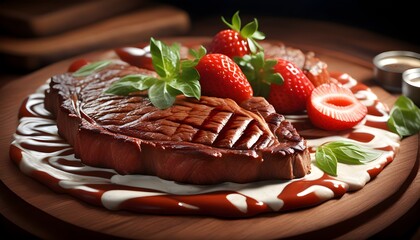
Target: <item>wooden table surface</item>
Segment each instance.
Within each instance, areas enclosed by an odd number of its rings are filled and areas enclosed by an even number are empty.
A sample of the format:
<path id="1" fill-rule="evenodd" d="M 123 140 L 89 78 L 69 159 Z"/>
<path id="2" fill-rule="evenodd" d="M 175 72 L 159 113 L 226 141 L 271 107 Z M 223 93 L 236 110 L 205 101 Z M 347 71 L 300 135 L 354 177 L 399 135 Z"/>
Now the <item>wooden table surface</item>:
<path id="1" fill-rule="evenodd" d="M 371 60 L 378 53 L 390 50 L 407 50 L 420 52 L 420 46 L 406 43 L 370 32 L 332 23 L 295 19 L 273 18 L 259 18 L 261 30 L 265 32 L 268 39 L 282 41 L 288 45 L 320 53 L 328 59 L 331 56 L 362 66 L 365 70 L 358 80 L 379 91 L 383 91 L 383 96 L 388 96 L 387 99 L 380 99 L 390 105 L 400 93 L 386 93 L 373 80 L 373 72 L 367 71 L 372 68 Z M 418 135 L 409 139 L 417 143 L 417 150 L 415 156 L 416 160 L 412 170 L 402 182 L 401 187 L 379 205 L 375 211 L 365 212 L 361 217 L 364 223 L 343 222 L 347 229 L 335 237 L 343 239 L 350 239 L 354 236 L 377 239 L 392 237 L 402 239 L 412 239 L 419 238 L 418 228 L 420 181 Z M 58 238 L 61 232 L 68 232 L 75 236 L 108 238 L 110 236 L 95 232 L 89 231 L 56 219 L 44 211 L 32 206 L 15 194 L 11 188 L 0 181 L 0 212 L 4 218 L 3 222 L 11 233 L 27 237 L 34 235 L 43 238 Z M 45 68 L 23 76 L 5 75 L 0 76 L 1 82 L 1 96 L 11 89 L 17 91 L 16 98 L 20 99 L 34 90 L 35 83 L 31 83 L 27 76 L 35 79 L 45 75 Z M 192 24 L 189 36 L 212 36 L 223 27 L 218 17 L 201 20 Z M 2 132 L 0 140 L 1 151 L 0 159 L 8 159 L 8 149 L 14 129 L 5 129 L 2 124 Z M 65 60 L 54 65 L 54 69 L 59 71 L 65 68 L 70 60 Z M 352 72 L 351 64 L 335 66 L 350 66 L 348 69 L 334 69 L 345 72 Z M 1 97 L 2 106 L 7 106 L 5 98 Z M 2 109 L 10 112 L 18 109 Z M 49 228 L 53 223 L 54 229 Z M 142 238 L 147 238 L 147 236 L 138 236 Z M 350 231 L 347 227 L 352 226 Z M 56 73 L 51 71 L 51 75 Z M 382 213 L 377 213 L 378 209 Z"/>

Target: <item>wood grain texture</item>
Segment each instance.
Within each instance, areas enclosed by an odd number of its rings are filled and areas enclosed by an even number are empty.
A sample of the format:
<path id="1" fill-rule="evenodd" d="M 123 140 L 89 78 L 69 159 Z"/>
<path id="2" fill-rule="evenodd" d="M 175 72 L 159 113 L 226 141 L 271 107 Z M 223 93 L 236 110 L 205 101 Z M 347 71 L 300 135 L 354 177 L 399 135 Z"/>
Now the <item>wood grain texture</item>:
<path id="1" fill-rule="evenodd" d="M 2 1 L 0 4 L 0 28 L 17 36 L 32 37 L 37 37 L 50 35 L 60 33 L 110 17 L 139 7 L 146 4 L 146 0 L 133 1 L 129 0 L 80 0 L 66 1 L 44 0 L 33 1 L 29 0 L 21 0 L 17 1 Z"/>
<path id="2" fill-rule="evenodd" d="M 24 38 L 0 37 L 0 58 L 9 65 L 21 69 L 33 70 L 51 63 L 87 52 L 115 47 L 140 41 L 148 41 L 152 36 L 157 37 L 161 37 L 182 34 L 188 31 L 190 24 L 188 15 L 183 11 L 173 7 L 162 5 L 156 5 L 143 8 L 123 15 L 119 15 L 105 20 L 70 31 L 59 34 L 46 37 L 30 39 Z"/>
<path id="3" fill-rule="evenodd" d="M 418 200 L 420 189 L 420 183 L 418 149 L 419 143 L 418 134 L 403 140 L 397 157 L 374 179 L 359 191 L 346 194 L 340 199 L 331 200 L 312 208 L 278 214 L 266 214 L 247 219 L 228 220 L 203 216 L 164 216 L 135 214 L 123 211 L 114 212 L 91 206 L 66 195 L 56 193 L 22 174 L 8 158 L 8 145 L 17 124 L 17 112 L 23 98 L 30 94 L 50 76 L 65 70 L 71 60 L 67 60 L 40 70 L 6 85 L 0 92 L 0 106 L 3 110 L 0 116 L 1 126 L 0 177 L 8 191 L 6 200 L 0 201 L 0 211 L 9 219 L 28 231 L 42 238 L 56 238 L 61 237 L 70 238 L 80 236 L 98 236 L 104 238 L 116 236 L 125 238 L 194 239 L 262 239 L 285 238 L 298 239 L 307 238 L 318 239 L 344 238 L 364 239 L 384 229 L 410 209 Z M 368 83 L 381 101 L 391 106 L 396 98 L 371 82 L 372 74 L 369 61 L 346 53 L 332 54 L 335 50 L 323 51 L 323 47 L 318 47 L 317 42 L 298 43 L 293 46 L 301 47 L 305 50 L 317 50 L 319 57 L 327 62 L 331 70 L 347 72 L 360 81 Z M 14 198 L 31 215 L 17 214 L 21 209 L 8 208 L 7 203 L 12 203 Z M 57 228 L 51 229 L 47 223 L 57 222 Z M 202 41 L 206 39 L 194 38 L 193 41 Z M 98 56 L 98 53 L 92 53 L 89 57 Z M 179 38 L 173 41 L 191 40 Z"/>

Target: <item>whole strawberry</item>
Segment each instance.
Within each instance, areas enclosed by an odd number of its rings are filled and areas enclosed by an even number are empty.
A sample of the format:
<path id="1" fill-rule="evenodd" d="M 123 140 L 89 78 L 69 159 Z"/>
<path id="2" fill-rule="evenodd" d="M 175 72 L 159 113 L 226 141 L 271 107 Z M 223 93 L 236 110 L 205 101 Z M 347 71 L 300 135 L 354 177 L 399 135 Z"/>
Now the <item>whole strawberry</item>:
<path id="1" fill-rule="evenodd" d="M 314 88 L 314 86 L 301 69 L 291 62 L 283 59 L 265 59 L 263 51 L 253 55 L 246 55 L 241 58 L 236 58 L 237 62 L 250 82 L 254 91 L 254 95 L 264 97 L 273 105 L 277 112 L 285 114 L 296 113 L 304 111 L 306 108 L 307 100 Z"/>
<path id="2" fill-rule="evenodd" d="M 300 112 L 306 109 L 307 100 L 311 93 L 314 88 L 314 86 L 304 73 L 297 66 L 290 62 L 282 59 L 278 59 L 278 63 L 274 67 L 274 71 L 281 74 L 283 78 L 283 84 L 272 84 L 268 98 L 268 101 L 273 105 L 277 112 L 289 114 L 290 113 L 295 113 Z"/>
<path id="3" fill-rule="evenodd" d="M 211 42 L 208 47 L 208 53 L 220 53 L 226 55 L 231 58 L 236 57 L 241 57 L 247 54 L 254 53 L 259 49 L 263 48 L 258 44 L 256 40 L 263 40 L 265 37 L 263 33 L 258 30 L 258 23 L 257 19 L 249 23 L 241 29 L 241 20 L 239 16 L 239 12 L 236 12 L 232 18 L 232 23 L 228 23 L 222 16 L 222 20 L 230 29 L 223 30 L 217 33 L 213 38 Z"/>
<path id="4" fill-rule="evenodd" d="M 205 54 L 199 61 L 195 69 L 199 72 L 200 78 L 201 91 L 202 95 L 224 98 L 230 98 L 239 103 L 252 97 L 253 95 L 253 90 L 239 66 L 229 57 L 223 54 Z"/>

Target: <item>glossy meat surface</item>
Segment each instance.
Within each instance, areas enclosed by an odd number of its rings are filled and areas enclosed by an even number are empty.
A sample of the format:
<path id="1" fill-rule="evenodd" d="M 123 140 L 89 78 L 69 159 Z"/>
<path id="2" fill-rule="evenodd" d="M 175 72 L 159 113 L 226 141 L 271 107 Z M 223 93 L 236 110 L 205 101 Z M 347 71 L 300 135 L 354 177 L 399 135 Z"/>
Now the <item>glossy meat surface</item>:
<path id="1" fill-rule="evenodd" d="M 155 175 L 165 179 L 183 182 L 202 184 L 209 184 L 227 181 L 238 182 L 246 182 L 271 179 L 289 179 L 303 176 L 310 171 L 310 160 L 305 141 L 282 115 L 275 113 L 273 107 L 262 98 L 256 97 L 239 104 L 229 99 L 202 96 L 200 100 L 178 96 L 174 105 L 167 109 L 161 110 L 154 107 L 145 95 L 140 94 L 128 96 L 107 95 L 102 92 L 113 82 L 128 74 L 155 74 L 150 71 L 123 64 L 116 63 L 97 73 L 81 78 L 76 78 L 68 73 L 55 76 L 51 79 L 50 89 L 46 93 L 45 105 L 57 118 L 59 133 L 74 147 L 76 156 L 80 157 L 82 162 L 88 165 L 112 168 L 122 174 L 131 174 L 135 173 Z"/>

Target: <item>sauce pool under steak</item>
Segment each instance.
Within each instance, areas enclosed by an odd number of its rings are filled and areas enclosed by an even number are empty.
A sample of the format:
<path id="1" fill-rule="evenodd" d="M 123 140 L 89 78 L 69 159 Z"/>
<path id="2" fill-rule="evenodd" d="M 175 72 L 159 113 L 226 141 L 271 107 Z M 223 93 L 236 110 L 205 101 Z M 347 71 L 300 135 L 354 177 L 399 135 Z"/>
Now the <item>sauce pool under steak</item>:
<path id="1" fill-rule="evenodd" d="M 301 136 L 307 139 L 308 147 L 311 151 L 312 165 L 311 173 L 302 178 L 284 181 L 264 181 L 242 184 L 228 182 L 214 185 L 200 185 L 184 184 L 144 175 L 119 175 L 114 170 L 87 166 L 74 156 L 73 149 L 58 135 L 55 121 L 43 105 L 45 85 L 29 96 L 22 105 L 19 112 L 20 122 L 10 148 L 11 159 L 18 165 L 21 171 L 58 192 L 66 193 L 91 204 L 104 207 L 111 210 L 127 210 L 135 212 L 157 214 L 202 215 L 207 215 L 231 218 L 254 216 L 266 212 L 275 212 L 288 211 L 317 205 L 334 198 L 339 198 L 347 192 L 359 190 L 373 178 L 380 173 L 383 168 L 393 160 L 399 147 L 400 138 L 387 130 L 386 122 L 389 117 L 388 110 L 366 86 L 349 77 L 340 81 L 355 92 L 356 97 L 368 107 L 368 114 L 365 121 L 354 128 L 350 133 L 346 132 L 341 135 L 325 135 L 325 132 L 309 127 L 306 115 L 285 116 L 298 130 Z M 337 140 L 349 140 L 383 151 L 381 157 L 372 162 L 362 165 L 354 165 L 338 164 L 338 177 L 329 176 L 320 170 L 314 162 L 314 152 L 316 147 L 326 142 Z"/>

